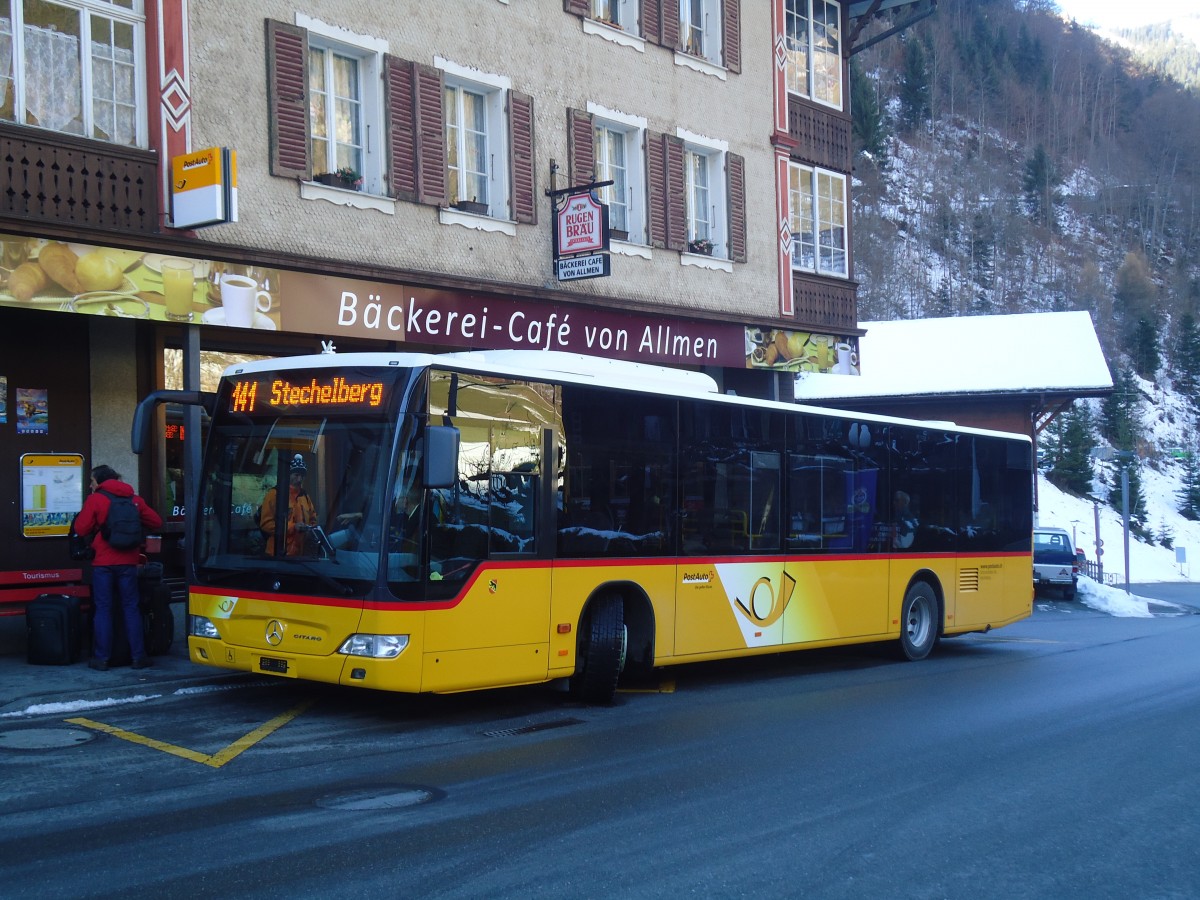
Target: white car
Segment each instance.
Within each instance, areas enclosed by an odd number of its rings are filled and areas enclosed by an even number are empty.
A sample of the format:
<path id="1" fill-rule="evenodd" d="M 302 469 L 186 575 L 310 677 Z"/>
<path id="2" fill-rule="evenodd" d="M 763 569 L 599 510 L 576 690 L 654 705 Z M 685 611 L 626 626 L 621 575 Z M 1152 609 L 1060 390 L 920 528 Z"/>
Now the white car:
<path id="1" fill-rule="evenodd" d="M 1069 600 L 1074 598 L 1079 574 L 1079 569 L 1077 557 L 1070 534 L 1065 529 L 1049 527 L 1036 527 L 1033 534 L 1033 571 L 1035 587 L 1057 587 L 1061 589 L 1063 597 Z"/>

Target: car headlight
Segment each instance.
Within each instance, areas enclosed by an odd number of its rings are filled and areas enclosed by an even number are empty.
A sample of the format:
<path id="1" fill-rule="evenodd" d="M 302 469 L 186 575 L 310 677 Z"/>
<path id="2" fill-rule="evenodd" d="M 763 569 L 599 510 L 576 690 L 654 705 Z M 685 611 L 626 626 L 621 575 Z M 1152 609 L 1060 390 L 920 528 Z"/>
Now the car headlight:
<path id="1" fill-rule="evenodd" d="M 409 641 L 409 635 L 391 635 L 353 634 L 341 646 L 338 652 L 345 655 L 357 656 L 381 659 L 390 659 L 398 656 L 407 648 Z"/>
<path id="2" fill-rule="evenodd" d="M 207 638 L 220 638 L 220 634 L 211 620 L 207 617 L 196 615 L 189 615 L 189 635 Z"/>

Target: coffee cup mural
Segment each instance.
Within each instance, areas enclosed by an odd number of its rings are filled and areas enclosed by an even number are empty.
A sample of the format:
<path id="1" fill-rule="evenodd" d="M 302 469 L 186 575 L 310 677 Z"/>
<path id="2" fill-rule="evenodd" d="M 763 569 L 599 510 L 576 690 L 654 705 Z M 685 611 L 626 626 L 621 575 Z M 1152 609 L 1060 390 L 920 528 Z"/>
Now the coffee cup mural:
<path id="1" fill-rule="evenodd" d="M 225 325 L 237 327 L 253 327 L 255 316 L 260 313 L 266 313 L 271 309 L 272 297 L 268 291 L 260 289 L 252 278 L 241 275 L 228 273 L 221 276 L 221 301 L 225 311 Z"/>

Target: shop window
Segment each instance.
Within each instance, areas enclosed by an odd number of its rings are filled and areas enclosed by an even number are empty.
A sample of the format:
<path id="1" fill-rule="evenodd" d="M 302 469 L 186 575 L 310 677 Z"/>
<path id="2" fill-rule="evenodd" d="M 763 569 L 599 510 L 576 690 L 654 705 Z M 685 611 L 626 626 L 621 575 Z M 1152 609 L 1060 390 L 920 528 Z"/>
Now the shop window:
<path id="1" fill-rule="evenodd" d="M 0 5 L 0 119 L 129 146 L 146 147 L 148 143 L 145 82 L 145 21 L 142 0 L 126 0 L 122 4 L 35 0 L 8 0 Z"/>

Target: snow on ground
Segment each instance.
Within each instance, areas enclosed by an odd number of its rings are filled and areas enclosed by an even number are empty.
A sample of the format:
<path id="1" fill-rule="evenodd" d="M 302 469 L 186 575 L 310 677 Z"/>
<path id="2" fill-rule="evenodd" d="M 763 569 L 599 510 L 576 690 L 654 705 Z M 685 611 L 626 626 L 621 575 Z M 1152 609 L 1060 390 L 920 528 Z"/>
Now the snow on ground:
<path id="1" fill-rule="evenodd" d="M 1143 487 L 1151 530 L 1158 534 L 1164 523 L 1173 533 L 1173 548 L 1144 543 L 1131 534 L 1129 541 L 1129 582 L 1185 582 L 1193 580 L 1193 565 L 1200 557 L 1200 522 L 1188 522 L 1175 511 L 1179 484 L 1176 475 L 1144 466 L 1141 470 Z M 1059 527 L 1074 535 L 1076 547 L 1082 549 L 1089 560 L 1096 560 L 1096 518 L 1092 501 L 1065 493 L 1050 483 L 1039 472 L 1037 525 Z M 1125 571 L 1123 526 L 1120 513 L 1102 502 L 1098 507 L 1100 516 L 1100 536 L 1104 543 L 1102 560 L 1106 576 L 1115 576 L 1118 584 L 1125 584 Z M 1187 562 L 1177 563 L 1174 548 L 1184 548 Z"/>

